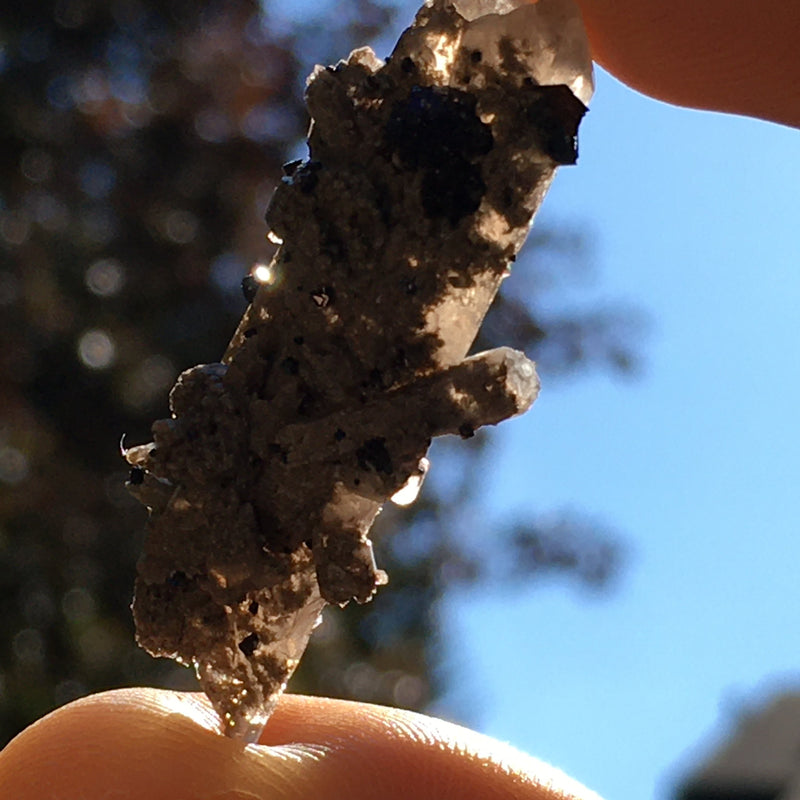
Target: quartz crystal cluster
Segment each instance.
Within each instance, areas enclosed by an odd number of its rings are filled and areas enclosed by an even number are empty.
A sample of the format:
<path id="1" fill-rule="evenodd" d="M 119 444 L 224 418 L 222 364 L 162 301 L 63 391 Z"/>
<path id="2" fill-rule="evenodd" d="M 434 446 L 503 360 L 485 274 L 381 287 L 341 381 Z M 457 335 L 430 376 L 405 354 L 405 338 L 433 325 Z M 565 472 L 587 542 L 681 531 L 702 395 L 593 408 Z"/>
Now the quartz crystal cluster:
<path id="1" fill-rule="evenodd" d="M 421 9 L 385 64 L 365 47 L 333 67 L 317 68 L 308 83 L 307 102 L 312 119 L 307 160 L 290 163 L 266 213 L 272 240 L 283 242 L 269 268 L 260 267 L 244 284 L 250 304 L 220 363 L 195 367 L 181 374 L 170 396 L 171 418 L 153 423 L 153 442 L 123 451 L 132 468 L 129 487 L 150 510 L 146 543 L 138 569 L 133 607 L 139 643 L 151 653 L 193 665 L 228 735 L 255 742 L 301 656 L 324 605 L 368 601 L 387 576 L 376 566 L 368 532 L 384 501 L 420 484 L 431 438 L 443 434 L 470 436 L 475 429 L 525 411 L 535 399 L 539 385 L 534 366 L 523 354 L 505 348 L 465 357 L 482 320 L 527 233 L 534 214 L 558 166 L 576 162 L 576 134 L 592 88 L 591 63 L 577 8 L 570 0 L 459 0 L 454 4 L 435 0 Z"/>

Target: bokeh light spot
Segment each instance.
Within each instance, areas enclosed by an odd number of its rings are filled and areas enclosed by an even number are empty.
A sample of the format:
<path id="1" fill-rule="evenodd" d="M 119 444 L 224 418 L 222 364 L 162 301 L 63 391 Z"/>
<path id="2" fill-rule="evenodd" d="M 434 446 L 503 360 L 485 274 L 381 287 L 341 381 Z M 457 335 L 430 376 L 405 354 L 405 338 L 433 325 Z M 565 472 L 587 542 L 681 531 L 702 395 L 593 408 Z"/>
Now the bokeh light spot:
<path id="1" fill-rule="evenodd" d="M 23 152 L 20 162 L 20 169 L 23 175 L 29 180 L 36 183 L 45 181 L 51 176 L 53 168 L 53 160 L 52 156 L 42 149 L 30 148 Z"/>
<path id="2" fill-rule="evenodd" d="M 17 633 L 12 640 L 12 651 L 19 662 L 26 667 L 37 667 L 41 666 L 44 660 L 45 652 L 45 644 L 41 633 L 37 630 L 33 628 L 25 628 Z"/>
<path id="3" fill-rule="evenodd" d="M 291 139 L 297 132 L 298 125 L 295 117 L 286 108 L 258 105 L 249 110 L 243 119 L 240 126 L 243 134 L 253 141 L 264 142 L 271 140 L 282 140 Z"/>
<path id="4" fill-rule="evenodd" d="M 82 27 L 88 21 L 89 15 L 92 9 L 92 5 L 84 0 L 60 0 L 55 7 L 53 16 L 56 22 L 61 26 L 68 29 L 76 29 Z"/>
<path id="5" fill-rule="evenodd" d="M 90 329 L 82 334 L 78 342 L 78 355 L 82 363 L 90 369 L 101 370 L 110 367 L 116 359 L 116 347 L 114 341 L 106 331 L 99 329 Z"/>
<path id="6" fill-rule="evenodd" d="M 155 354 L 143 360 L 126 378 L 123 393 L 123 399 L 127 406 L 138 411 L 142 411 L 150 405 L 163 399 L 167 391 L 177 376 L 177 369 L 171 360 L 162 354 Z"/>
<path id="7" fill-rule="evenodd" d="M 82 111 L 89 113 L 93 111 L 109 97 L 109 87 L 104 73 L 98 68 L 88 70 L 79 80 L 73 81 L 70 88 L 74 101 L 80 106 Z"/>
<path id="8" fill-rule="evenodd" d="M 116 173 L 112 167 L 101 161 L 91 161 L 82 165 L 79 171 L 79 181 L 82 191 L 93 199 L 98 200 L 106 198 L 113 188 L 116 181 Z"/>
<path id="9" fill-rule="evenodd" d="M 349 693 L 355 696 L 371 699 L 375 697 L 378 689 L 380 678 L 380 673 L 370 663 L 363 661 L 359 661 L 350 665 L 345 672 L 344 677 L 344 683 L 346 688 Z"/>
<path id="10" fill-rule="evenodd" d="M 95 612 L 95 601 L 93 596 L 89 591 L 82 587 L 74 587 L 66 592 L 63 596 L 61 601 L 61 605 L 64 615 L 70 622 L 77 623 L 85 622 L 93 617 Z"/>
<path id="11" fill-rule="evenodd" d="M 16 246 L 23 244 L 27 239 L 30 233 L 31 221 L 27 213 L 20 211 L 8 211 L 0 214 L 0 236 L 6 243 Z"/>
<path id="12" fill-rule="evenodd" d="M 196 217 L 188 211 L 175 209 L 169 212 L 166 217 L 165 224 L 165 232 L 168 238 L 177 244 L 187 244 L 195 238 L 198 230 L 198 222 Z"/>
<path id="13" fill-rule="evenodd" d="M 401 707 L 410 708 L 416 707 L 421 703 L 425 696 L 426 687 L 424 683 L 419 677 L 408 674 L 404 674 L 395 681 L 392 691 L 392 698 L 395 704 Z"/>
<path id="14" fill-rule="evenodd" d="M 78 647 L 82 660 L 88 669 L 100 671 L 107 668 L 118 656 L 120 642 L 114 631 L 99 622 L 91 624 L 77 639 Z"/>
<path id="15" fill-rule="evenodd" d="M 211 143 L 220 143 L 230 138 L 232 131 L 232 126 L 228 116 L 216 109 L 212 108 L 203 111 L 196 115 L 194 122 L 195 131 L 200 138 Z"/>
<path id="16" fill-rule="evenodd" d="M 110 84 L 110 89 L 115 98 L 127 104 L 136 105 L 144 103 L 147 99 L 147 84 L 145 78 L 134 70 L 126 68 L 112 77 Z"/>
<path id="17" fill-rule="evenodd" d="M 125 274 L 123 266 L 118 260 L 109 258 L 96 261 L 87 269 L 85 276 L 85 282 L 88 289 L 97 296 L 108 297 L 115 295 L 120 291 L 125 281 Z"/>
<path id="18" fill-rule="evenodd" d="M 64 203 L 56 197 L 49 193 L 41 192 L 36 196 L 34 204 L 34 213 L 36 222 L 47 231 L 53 233 L 62 231 L 66 229 L 70 220 L 68 209 Z"/>
<path id="19" fill-rule="evenodd" d="M 16 448 L 9 446 L 4 446 L 0 448 L 0 482 L 13 486 L 23 482 L 28 476 L 30 472 L 30 465 L 27 456 L 21 451 Z"/>
<path id="20" fill-rule="evenodd" d="M 70 77 L 65 75 L 58 75 L 50 80 L 46 88 L 46 96 L 50 105 L 59 110 L 69 110 L 74 104 L 74 99 Z"/>

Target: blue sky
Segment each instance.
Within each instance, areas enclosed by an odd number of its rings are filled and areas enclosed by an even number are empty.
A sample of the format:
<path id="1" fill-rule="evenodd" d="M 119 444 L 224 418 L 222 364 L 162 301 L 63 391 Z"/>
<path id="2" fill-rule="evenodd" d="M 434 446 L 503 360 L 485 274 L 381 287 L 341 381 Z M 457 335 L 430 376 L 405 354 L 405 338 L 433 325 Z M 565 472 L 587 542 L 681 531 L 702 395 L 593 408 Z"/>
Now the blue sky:
<path id="1" fill-rule="evenodd" d="M 643 376 L 633 382 L 597 375 L 544 389 L 531 413 L 502 427 L 500 458 L 485 487 L 493 514 L 571 507 L 614 525 L 625 537 L 630 557 L 616 592 L 596 601 L 558 585 L 481 597 L 464 595 L 451 599 L 446 617 L 452 643 L 451 666 L 473 693 L 479 729 L 557 764 L 611 800 L 669 797 L 675 780 L 735 724 L 736 715 L 780 687 L 800 685 L 800 580 L 800 472 L 797 397 L 800 387 L 800 249 L 797 242 L 797 188 L 800 184 L 800 132 L 764 122 L 675 108 L 641 97 L 600 71 L 597 92 L 582 129 L 580 166 L 561 171 L 540 215 L 541 224 L 585 225 L 594 233 L 595 296 L 624 300 L 641 307 L 650 319 Z"/>

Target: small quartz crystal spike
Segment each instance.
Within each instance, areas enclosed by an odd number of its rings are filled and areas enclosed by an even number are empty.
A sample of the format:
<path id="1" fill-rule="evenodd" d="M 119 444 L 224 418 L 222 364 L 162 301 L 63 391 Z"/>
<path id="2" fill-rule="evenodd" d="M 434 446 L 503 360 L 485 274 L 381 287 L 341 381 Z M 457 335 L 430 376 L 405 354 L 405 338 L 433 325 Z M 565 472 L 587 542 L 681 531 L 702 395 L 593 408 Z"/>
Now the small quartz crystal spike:
<path id="1" fill-rule="evenodd" d="M 468 438 L 474 430 L 526 411 L 539 393 L 535 366 L 522 354 L 504 347 L 466 358 L 484 315 L 522 244 L 557 167 L 577 160 L 576 132 L 591 91 L 591 63 L 575 4 L 564 0 L 540 0 L 535 4 L 457 0 L 457 6 L 437 0 L 422 8 L 385 65 L 364 47 L 333 68 L 317 68 L 308 83 L 307 101 L 312 118 L 308 161 L 290 163 L 266 213 L 273 243 L 282 242 L 271 264 L 257 266 L 243 285 L 249 306 L 221 361 L 185 370 L 170 393 L 171 417 L 152 424 L 153 442 L 122 451 L 132 468 L 129 487 L 151 512 L 132 605 L 139 644 L 152 654 L 193 665 L 227 736 L 255 742 L 298 662 L 325 605 L 367 602 L 388 577 L 376 565 L 368 532 L 383 503 L 421 477 L 431 438 L 449 433 Z"/>

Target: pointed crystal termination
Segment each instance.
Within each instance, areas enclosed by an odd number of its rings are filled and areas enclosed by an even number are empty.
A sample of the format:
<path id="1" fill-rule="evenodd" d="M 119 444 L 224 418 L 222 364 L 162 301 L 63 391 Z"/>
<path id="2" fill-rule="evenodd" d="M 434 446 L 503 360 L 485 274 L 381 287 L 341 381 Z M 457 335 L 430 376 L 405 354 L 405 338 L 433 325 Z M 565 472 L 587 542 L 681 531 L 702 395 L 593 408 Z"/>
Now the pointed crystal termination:
<path id="1" fill-rule="evenodd" d="M 573 0 L 453 0 L 454 7 L 471 24 L 463 39 L 463 46 L 481 52 L 483 60 L 501 66 L 503 42 L 512 41 L 527 64 L 529 73 L 540 85 L 567 85 L 577 98 L 587 106 L 594 91 L 593 68 L 589 46 L 579 7 Z"/>
<path id="2" fill-rule="evenodd" d="M 432 437 L 449 434 L 468 438 L 478 428 L 524 412 L 534 401 L 539 387 L 534 365 L 522 354 L 505 348 L 465 357 L 558 166 L 576 162 L 576 133 L 591 91 L 591 64 L 577 9 L 572 1 L 460 0 L 435 0 L 422 8 L 385 65 L 364 47 L 335 67 L 315 70 L 306 93 L 313 124 L 309 138 L 310 160 L 292 163 L 269 205 L 267 221 L 279 250 L 270 265 L 257 265 L 243 285 L 249 307 L 221 362 L 184 371 L 170 394 L 171 418 L 153 423 L 153 443 L 122 451 L 132 467 L 130 489 L 151 510 L 146 542 L 138 570 L 133 608 L 139 644 L 152 654 L 194 665 L 226 735 L 255 742 L 294 670 L 325 605 L 368 601 L 387 576 L 376 565 L 368 532 L 383 503 L 413 498 L 427 466 L 425 456 Z"/>

